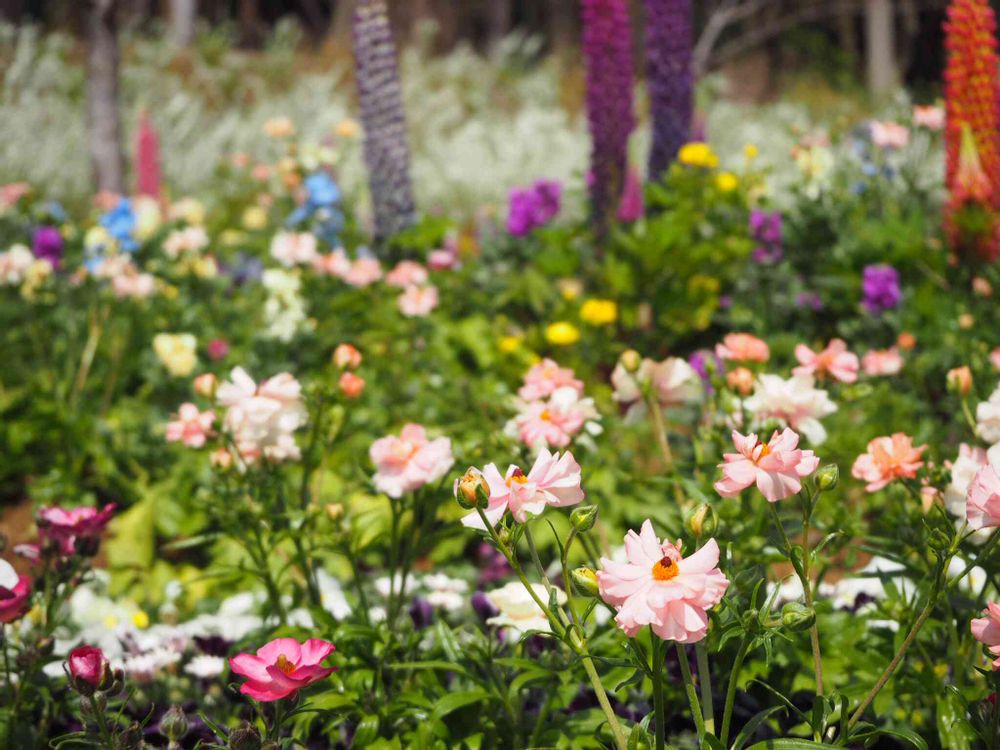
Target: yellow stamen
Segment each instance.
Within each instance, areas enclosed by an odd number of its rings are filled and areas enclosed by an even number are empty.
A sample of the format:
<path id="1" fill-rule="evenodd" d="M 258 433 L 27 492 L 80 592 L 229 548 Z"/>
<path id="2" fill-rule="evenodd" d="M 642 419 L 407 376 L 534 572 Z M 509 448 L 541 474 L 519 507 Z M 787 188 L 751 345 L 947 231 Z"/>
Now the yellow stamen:
<path id="1" fill-rule="evenodd" d="M 652 574 L 655 581 L 668 581 L 674 578 L 679 574 L 679 570 L 675 562 L 669 557 L 665 556 L 652 567 Z"/>
<path id="2" fill-rule="evenodd" d="M 546 409 L 540 413 L 539 418 L 544 421 L 551 421 L 551 416 L 550 411 Z"/>
<path id="3" fill-rule="evenodd" d="M 284 654 L 279 654 L 275 662 L 275 666 L 286 675 L 291 674 L 295 669 L 295 665 L 287 659 Z"/>

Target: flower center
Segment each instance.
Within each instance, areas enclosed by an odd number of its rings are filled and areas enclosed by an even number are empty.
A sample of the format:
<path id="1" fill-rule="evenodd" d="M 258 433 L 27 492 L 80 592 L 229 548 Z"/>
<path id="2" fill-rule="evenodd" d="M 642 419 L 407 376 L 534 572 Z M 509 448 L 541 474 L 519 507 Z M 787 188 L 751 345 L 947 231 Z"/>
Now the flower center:
<path id="1" fill-rule="evenodd" d="M 768 445 L 768 444 L 760 442 L 760 452 L 758 458 L 758 460 L 763 458 L 770 454 L 771 450 Z"/>
<path id="2" fill-rule="evenodd" d="M 655 581 L 669 581 L 676 577 L 679 573 L 677 565 L 670 557 L 665 556 L 652 567 L 652 575 Z"/>
<path id="3" fill-rule="evenodd" d="M 295 665 L 287 659 L 287 657 L 283 654 L 279 654 L 275 662 L 275 666 L 283 673 L 287 675 L 291 674 L 295 669 Z"/>
<path id="4" fill-rule="evenodd" d="M 547 409 L 540 412 L 539 418 L 544 421 L 551 421 L 551 412 Z"/>
<path id="5" fill-rule="evenodd" d="M 511 487 L 513 483 L 524 484 L 528 482 L 528 478 L 520 468 L 516 468 L 512 475 L 505 480 L 506 486 Z"/>

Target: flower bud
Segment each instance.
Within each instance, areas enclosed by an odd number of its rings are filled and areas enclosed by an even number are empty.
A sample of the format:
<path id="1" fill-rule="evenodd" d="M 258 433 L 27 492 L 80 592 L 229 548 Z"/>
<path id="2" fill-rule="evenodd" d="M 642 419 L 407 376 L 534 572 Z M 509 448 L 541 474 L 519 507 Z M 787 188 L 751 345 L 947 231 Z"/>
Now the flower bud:
<path id="1" fill-rule="evenodd" d="M 366 383 L 364 379 L 352 372 L 344 372 L 341 376 L 338 383 L 341 391 L 347 399 L 356 399 L 363 393 Z"/>
<path id="2" fill-rule="evenodd" d="M 481 472 L 474 467 L 470 467 L 462 477 L 454 483 L 454 492 L 456 499 L 460 506 L 466 509 L 473 509 L 477 507 L 484 509 L 489 505 L 489 487 Z"/>
<path id="3" fill-rule="evenodd" d="M 574 528 L 579 533 L 583 533 L 588 531 L 595 525 L 598 515 L 598 508 L 595 504 L 577 506 L 571 513 L 570 520 Z"/>
<path id="4" fill-rule="evenodd" d="M 798 602 L 789 602 L 783 605 L 781 619 L 782 625 L 796 632 L 807 630 L 814 624 L 816 615 L 814 610 Z"/>
<path id="5" fill-rule="evenodd" d="M 949 370 L 946 377 L 946 381 L 948 390 L 953 393 L 960 396 L 965 396 L 970 393 L 972 386 L 972 375 L 968 366 L 964 366 Z"/>
<path id="6" fill-rule="evenodd" d="M 839 467 L 835 464 L 827 464 L 820 468 L 816 475 L 816 483 L 819 490 L 823 492 L 832 490 L 837 486 L 839 479 Z"/>
<path id="7" fill-rule="evenodd" d="M 344 514 L 344 506 L 340 503 L 336 503 L 334 504 L 328 504 L 324 506 L 324 510 L 327 516 L 331 521 L 336 522 L 342 518 Z"/>
<path id="8" fill-rule="evenodd" d="M 585 566 L 581 566 L 571 571 L 571 578 L 576 588 L 582 595 L 595 597 L 599 595 L 599 587 L 597 577 L 594 570 Z"/>
<path id="9" fill-rule="evenodd" d="M 641 356 L 637 351 L 630 349 L 622 353 L 619 360 L 625 370 L 631 373 L 637 371 L 641 363 Z"/>
<path id="10" fill-rule="evenodd" d="M 202 397 L 211 398 L 215 393 L 218 382 L 217 377 L 212 373 L 204 373 L 194 378 L 193 385 L 195 392 Z"/>
<path id="11" fill-rule="evenodd" d="M 726 378 L 726 382 L 728 387 L 735 392 L 745 396 L 750 394 L 753 389 L 754 381 L 754 375 L 747 367 L 738 367 L 727 373 Z"/>
<path id="12" fill-rule="evenodd" d="M 187 734 L 189 727 L 189 722 L 183 710 L 179 706 L 173 705 L 162 717 L 159 724 L 159 731 L 172 743 L 180 740 Z"/>
<path id="13" fill-rule="evenodd" d="M 137 722 L 133 722 L 129 727 L 119 733 L 114 742 L 114 750 L 138 750 L 142 747 L 143 737 L 143 730 Z"/>
<path id="14" fill-rule="evenodd" d="M 332 356 L 333 363 L 338 369 L 345 370 L 349 370 L 356 369 L 362 363 L 362 356 L 358 349 L 350 344 L 343 343 L 337 346 Z"/>
<path id="15" fill-rule="evenodd" d="M 229 750 L 261 750 L 262 746 L 262 740 L 259 731 L 252 725 L 245 721 L 230 732 L 228 743 Z"/>
<path id="16" fill-rule="evenodd" d="M 100 539 L 95 536 L 81 536 L 75 538 L 73 541 L 74 552 L 82 557 L 89 558 L 96 556 L 100 545 Z"/>
<path id="17" fill-rule="evenodd" d="M 97 692 L 91 697 L 93 712 L 97 715 L 104 714 L 107 709 L 107 697 L 105 693 L 101 692 Z"/>
<path id="18" fill-rule="evenodd" d="M 688 526 L 693 535 L 698 538 L 705 536 L 713 536 L 718 527 L 718 519 L 712 508 L 709 504 L 703 504 L 698 506 L 688 519 Z"/>
<path id="19" fill-rule="evenodd" d="M 49 656 L 52 654 L 54 647 L 54 639 L 51 637 L 42 637 L 37 643 L 35 647 L 38 654 L 42 656 Z"/>

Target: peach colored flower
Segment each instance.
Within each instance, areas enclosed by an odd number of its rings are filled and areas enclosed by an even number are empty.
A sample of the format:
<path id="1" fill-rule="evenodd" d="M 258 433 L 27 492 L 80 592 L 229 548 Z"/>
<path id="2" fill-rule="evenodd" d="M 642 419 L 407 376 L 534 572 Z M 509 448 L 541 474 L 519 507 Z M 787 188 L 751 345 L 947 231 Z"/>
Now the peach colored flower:
<path id="1" fill-rule="evenodd" d="M 762 443 L 754 433 L 744 436 L 734 430 L 731 437 L 738 452 L 724 454 L 724 463 L 719 465 L 723 472 L 723 478 L 715 483 L 715 489 L 724 497 L 733 497 L 754 483 L 769 502 L 775 502 L 797 493 L 801 490 L 801 479 L 813 473 L 818 466 L 819 460 L 811 450 L 798 449 L 799 435 L 786 427 L 780 435 L 776 430 L 768 443 Z"/>
<path id="2" fill-rule="evenodd" d="M 360 287 L 368 286 L 382 278 L 382 271 L 380 263 L 376 258 L 370 257 L 361 257 L 351 262 L 349 268 L 342 275 L 343 280 L 351 286 Z"/>
<path id="3" fill-rule="evenodd" d="M 183 442 L 187 447 L 200 448 L 204 446 L 208 437 L 212 435 L 212 428 L 215 418 L 215 412 L 208 410 L 202 413 L 194 403 L 184 403 L 180 407 L 175 419 L 167 424 L 166 431 L 166 441 L 171 442 Z"/>
<path id="4" fill-rule="evenodd" d="M 976 640 L 989 647 L 989 652 L 997 658 L 991 662 L 993 669 L 1000 669 L 1000 605 L 993 602 L 987 602 L 987 608 L 983 610 L 984 617 L 971 620 L 971 633 Z"/>
<path id="5" fill-rule="evenodd" d="M 454 463 L 450 439 L 445 437 L 428 440 L 424 426 L 411 423 L 404 426 L 399 436 L 391 435 L 376 439 L 369 451 L 370 458 L 376 469 L 373 481 L 376 489 L 394 498 L 415 490 L 444 476 Z"/>
<path id="6" fill-rule="evenodd" d="M 597 574 L 600 593 L 603 600 L 617 609 L 615 621 L 627 636 L 634 637 L 648 624 L 659 638 L 680 643 L 695 643 L 705 638 L 708 624 L 706 610 L 718 604 L 730 583 L 718 567 L 720 551 L 716 541 L 712 538 L 700 549 L 687 558 L 681 556 L 680 542 L 676 545 L 657 539 L 650 520 L 645 520 L 638 535 L 630 530 L 625 538 L 627 562 L 619 563 L 607 558 L 601 558 L 602 568 Z"/>
<path id="7" fill-rule="evenodd" d="M 563 387 L 573 387 L 578 393 L 583 394 L 583 382 L 575 377 L 573 369 L 560 367 L 556 362 L 549 358 L 545 358 L 530 368 L 524 376 L 524 383 L 518 392 L 518 396 L 525 401 L 531 401 L 549 397 L 556 389 Z"/>
<path id="8" fill-rule="evenodd" d="M 927 446 L 913 447 L 912 438 L 904 433 L 899 432 L 889 436 L 877 437 L 869 442 L 867 452 L 857 457 L 852 468 L 852 476 L 866 482 L 867 491 L 874 492 L 884 487 L 895 479 L 905 478 L 910 479 L 915 478 L 917 470 L 924 465 L 921 455 Z"/>
<path id="9" fill-rule="evenodd" d="M 877 146 L 884 149 L 895 149 L 905 147 L 909 141 L 909 129 L 902 125 L 891 121 L 872 121 L 870 124 L 870 131 L 872 142 Z"/>
<path id="10" fill-rule="evenodd" d="M 749 362 L 765 362 L 769 359 L 770 353 L 767 343 L 752 335 L 744 333 L 730 333 L 724 337 L 722 342 L 716 345 L 716 354 L 722 359 Z"/>
<path id="11" fill-rule="evenodd" d="M 531 516 L 539 515 L 548 507 L 566 507 L 580 503 L 586 497 L 581 487 L 581 468 L 569 451 L 561 455 L 542 449 L 527 475 L 517 466 L 510 464 L 505 476 L 501 475 L 496 465 L 491 463 L 484 467 L 482 474 L 489 488 L 489 504 L 484 513 L 492 525 L 497 524 L 509 509 L 516 522 L 523 523 Z M 472 528 L 484 529 L 483 522 L 477 511 L 462 518 L 463 525 Z M 455 492 L 459 491 L 459 483 L 456 479 Z"/>
<path id="12" fill-rule="evenodd" d="M 205 397 L 211 397 L 214 393 L 218 383 L 217 377 L 212 373 L 204 373 L 194 378 L 193 383 L 194 391 L 199 395 Z"/>
<path id="13" fill-rule="evenodd" d="M 917 126 L 926 128 L 933 131 L 938 131 L 942 130 L 945 124 L 945 111 L 941 106 L 929 105 L 924 106 L 918 105 L 913 107 L 912 118 L 913 124 Z"/>
<path id="14" fill-rule="evenodd" d="M 429 275 L 427 269 L 419 263 L 411 260 L 402 260 L 385 276 L 385 281 L 388 285 L 403 289 L 414 285 L 419 286 L 424 284 L 428 281 Z"/>
<path id="15" fill-rule="evenodd" d="M 424 317 L 437 307 L 439 301 L 437 288 L 433 286 L 427 286 L 423 287 L 412 285 L 407 287 L 397 300 L 398 307 L 403 314 L 408 317 Z"/>
<path id="16" fill-rule="evenodd" d="M 749 395 L 753 388 L 753 383 L 754 377 L 752 372 L 748 369 L 744 367 L 738 367 L 728 373 L 726 379 L 727 385 L 734 391 L 744 396 Z"/>
<path id="17" fill-rule="evenodd" d="M 244 463 L 254 463 L 262 456 L 272 461 L 297 460 L 301 454 L 294 438 L 294 432 L 306 423 L 308 415 L 301 398 L 301 385 L 290 373 L 281 373 L 258 384 L 241 368 L 237 367 L 230 373 L 231 380 L 221 384 L 216 393 L 217 402 L 228 409 L 223 422 L 226 430 L 231 434 Z"/>
<path id="18" fill-rule="evenodd" d="M 976 530 L 1000 526 L 1000 475 L 995 467 L 987 463 L 979 469 L 968 488 L 966 496 L 966 516 L 971 527 Z"/>
<path id="19" fill-rule="evenodd" d="M 964 396 L 969 394 L 972 388 L 972 374 L 969 366 L 962 366 L 948 371 L 946 375 L 946 382 L 949 388 L 952 389 L 960 395 Z"/>
<path id="20" fill-rule="evenodd" d="M 846 342 L 838 338 L 831 340 L 825 349 L 816 353 L 804 344 L 797 345 L 795 349 L 795 355 L 800 365 L 793 370 L 794 375 L 813 374 L 820 378 L 827 373 L 837 380 L 846 383 L 856 382 L 858 375 L 859 363 L 858 356 L 848 351 Z"/>
<path id="21" fill-rule="evenodd" d="M 317 245 L 317 238 L 309 232 L 290 232 L 282 231 L 275 235 L 270 246 L 270 253 L 272 257 L 285 267 L 289 267 L 299 264 L 311 264 L 315 262 L 318 256 Z"/>
<path id="22" fill-rule="evenodd" d="M 339 379 L 338 384 L 342 392 L 346 398 L 351 399 L 359 397 L 362 393 L 366 384 L 364 379 L 352 372 L 347 371 L 343 373 Z"/>
<path id="23" fill-rule="evenodd" d="M 300 644 L 295 638 L 277 638 L 258 649 L 255 654 L 241 653 L 228 660 L 233 673 L 248 679 L 240 688 L 241 693 L 261 702 L 270 702 L 279 700 L 295 693 L 300 689 L 326 678 L 336 669 L 332 667 L 323 667 L 321 663 L 335 650 L 334 644 L 320 639 L 310 639 Z"/>
<path id="24" fill-rule="evenodd" d="M 351 270 L 351 262 L 345 252 L 342 248 L 338 248 L 328 254 L 318 254 L 313 258 L 312 265 L 315 270 L 320 273 L 340 278 L 344 278 Z"/>
<path id="25" fill-rule="evenodd" d="M 332 356 L 332 360 L 335 366 L 339 369 L 355 369 L 361 365 L 362 361 L 362 356 L 359 350 L 351 344 L 345 343 L 341 343 L 336 347 Z"/>
<path id="26" fill-rule="evenodd" d="M 894 346 L 888 349 L 880 350 L 869 350 L 861 359 L 861 366 L 866 375 L 873 376 L 887 376 L 897 374 L 901 370 L 904 363 L 899 353 L 898 348 Z"/>

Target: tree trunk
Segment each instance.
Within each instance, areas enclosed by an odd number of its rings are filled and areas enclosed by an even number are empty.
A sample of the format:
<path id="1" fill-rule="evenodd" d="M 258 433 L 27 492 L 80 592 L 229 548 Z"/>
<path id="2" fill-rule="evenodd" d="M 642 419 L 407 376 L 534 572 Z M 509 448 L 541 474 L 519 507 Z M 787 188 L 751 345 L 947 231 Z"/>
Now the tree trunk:
<path id="1" fill-rule="evenodd" d="M 187 47 L 193 42 L 197 12 L 197 0 L 169 0 L 170 26 L 170 39 L 175 46 L 182 49 Z"/>
<path id="2" fill-rule="evenodd" d="M 241 45 L 247 47 L 254 47 L 259 45 L 261 41 L 260 25 L 259 18 L 259 12 L 257 0 L 240 0 L 239 5 L 239 33 Z"/>
<path id="3" fill-rule="evenodd" d="M 490 0 L 487 5 L 485 23 L 487 39 L 487 45 L 492 46 L 498 44 L 509 33 L 510 29 L 512 5 L 511 0 Z"/>
<path id="4" fill-rule="evenodd" d="M 867 62 L 867 81 L 870 94 L 876 95 L 883 94 L 893 89 L 897 82 L 897 72 L 895 66 L 893 16 L 892 0 L 867 0 L 865 7 Z"/>
<path id="5" fill-rule="evenodd" d="M 23 0 L 2 0 L 0 3 L 0 18 L 7 22 L 14 24 L 18 24 L 22 19 L 24 12 L 24 4 Z"/>
<path id="6" fill-rule="evenodd" d="M 118 79 L 119 55 L 116 33 L 115 0 L 92 0 L 90 9 L 87 84 L 89 147 L 97 189 L 122 194 L 124 190 L 124 162 L 119 114 Z"/>
<path id="7" fill-rule="evenodd" d="M 330 34 L 336 43 L 345 44 L 349 42 L 351 31 L 351 22 L 353 6 L 352 0 L 335 0 L 332 20 L 330 26 Z"/>

